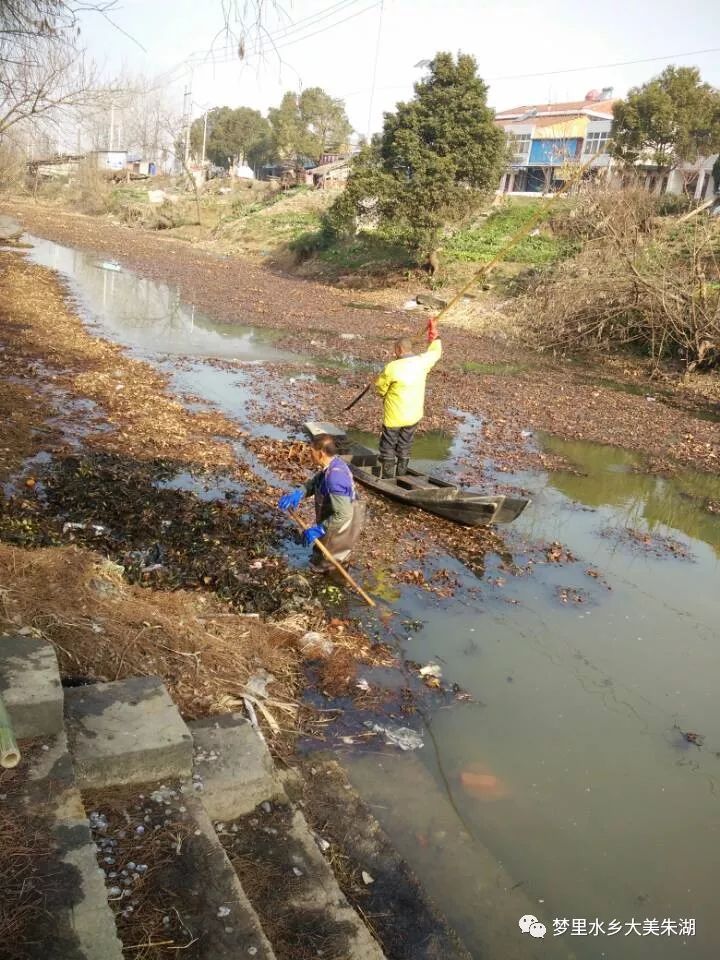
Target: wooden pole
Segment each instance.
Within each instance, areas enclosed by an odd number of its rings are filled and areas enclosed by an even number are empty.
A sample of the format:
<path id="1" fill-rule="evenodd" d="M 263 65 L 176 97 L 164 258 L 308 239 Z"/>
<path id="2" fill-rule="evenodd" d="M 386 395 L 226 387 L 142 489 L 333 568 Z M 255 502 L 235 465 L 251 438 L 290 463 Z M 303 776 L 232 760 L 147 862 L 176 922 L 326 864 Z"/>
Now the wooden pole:
<path id="1" fill-rule="evenodd" d="M 313 546 L 317 547 L 327 560 L 331 563 L 358 594 L 369 606 L 374 608 L 376 605 L 375 601 L 362 589 L 343 566 L 339 563 L 320 540 L 315 540 Z M 310 528 L 294 511 L 288 511 L 288 514 L 302 532 Z"/>
<path id="2" fill-rule="evenodd" d="M 590 166 L 598 154 L 594 153 L 576 172 L 575 178 L 568 178 L 560 189 L 550 198 L 540 205 L 534 216 L 514 233 L 489 262 L 481 266 L 443 308 L 439 312 L 436 317 L 438 321 L 459 302 L 472 287 L 482 278 L 492 271 L 519 242 L 530 234 L 533 229 L 541 222 L 553 201 L 565 193 L 574 185 L 579 182 L 583 174 Z M 364 397 L 373 385 L 371 380 L 364 389 L 344 408 L 344 412 L 349 410 Z M 418 331 L 416 338 L 422 336 L 422 331 Z"/>

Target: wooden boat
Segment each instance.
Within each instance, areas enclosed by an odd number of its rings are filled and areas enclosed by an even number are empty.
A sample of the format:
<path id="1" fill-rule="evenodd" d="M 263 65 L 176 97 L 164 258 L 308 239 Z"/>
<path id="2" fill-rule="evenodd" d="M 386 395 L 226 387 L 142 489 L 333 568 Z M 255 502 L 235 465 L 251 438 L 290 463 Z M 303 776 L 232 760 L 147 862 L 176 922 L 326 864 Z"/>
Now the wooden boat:
<path id="1" fill-rule="evenodd" d="M 313 421 L 304 424 L 305 430 L 312 438 L 327 433 L 335 439 L 340 454 L 348 463 L 356 480 L 369 489 L 412 507 L 416 507 L 468 527 L 482 526 L 494 523 L 509 523 L 516 519 L 530 502 L 528 498 L 507 496 L 502 494 L 486 495 L 469 490 L 464 490 L 456 485 L 409 468 L 407 475 L 390 479 L 381 479 L 379 475 L 379 454 L 348 439 L 344 431 L 333 424 Z"/>

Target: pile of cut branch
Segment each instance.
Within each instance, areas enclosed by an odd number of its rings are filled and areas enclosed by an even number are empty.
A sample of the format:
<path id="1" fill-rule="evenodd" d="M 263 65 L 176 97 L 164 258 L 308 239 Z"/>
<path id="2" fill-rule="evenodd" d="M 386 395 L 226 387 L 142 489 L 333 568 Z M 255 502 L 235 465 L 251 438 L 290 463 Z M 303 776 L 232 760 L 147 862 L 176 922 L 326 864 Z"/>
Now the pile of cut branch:
<path id="1" fill-rule="evenodd" d="M 605 190 L 582 195 L 564 227 L 585 243 L 580 254 L 541 279 L 517 305 L 525 329 L 541 348 L 564 352 L 588 350 L 606 352 L 630 349 L 655 361 L 680 361 L 688 371 L 711 368 L 720 362 L 720 223 L 705 213 L 690 219 L 653 216 L 654 198 L 641 191 Z"/>

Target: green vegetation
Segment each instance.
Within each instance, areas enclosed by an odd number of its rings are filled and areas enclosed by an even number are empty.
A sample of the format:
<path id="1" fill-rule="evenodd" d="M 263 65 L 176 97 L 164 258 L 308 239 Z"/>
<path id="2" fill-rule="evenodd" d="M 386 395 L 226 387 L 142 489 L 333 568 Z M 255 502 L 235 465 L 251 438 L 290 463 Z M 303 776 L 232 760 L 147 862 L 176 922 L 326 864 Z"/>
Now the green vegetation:
<path id="1" fill-rule="evenodd" d="M 319 261 L 334 268 L 339 272 L 385 272 L 389 269 L 398 268 L 410 268 L 417 265 L 416 258 L 398 236 L 389 231 L 361 231 L 354 237 L 345 239 L 336 237 L 318 221 L 318 229 L 301 234 L 290 244 L 290 248 L 301 261 L 313 255 Z"/>
<path id="2" fill-rule="evenodd" d="M 262 253 L 275 253 L 280 248 L 286 245 L 293 246 L 297 239 L 319 225 L 318 213 L 310 212 L 282 211 L 275 213 L 263 213 L 262 209 L 230 223 L 225 235 L 251 248 L 259 245 L 264 248 Z"/>
<path id="3" fill-rule="evenodd" d="M 527 365 L 523 364 L 498 363 L 480 362 L 470 360 L 462 363 L 463 372 L 499 376 L 512 376 L 527 369 Z"/>
<path id="4" fill-rule="evenodd" d="M 285 93 L 279 106 L 269 110 L 267 119 L 258 111 L 245 107 L 231 108 L 227 106 L 216 107 L 193 121 L 190 135 L 193 155 L 201 157 L 204 141 L 206 157 L 214 163 L 227 169 L 234 161 L 244 161 L 254 168 L 271 161 L 293 161 L 302 156 L 318 158 L 329 149 L 337 150 L 345 144 L 352 129 L 347 117 L 343 101 L 332 97 L 319 87 L 304 89 L 300 96 L 291 91 Z"/>
<path id="5" fill-rule="evenodd" d="M 433 260 L 441 236 L 448 227 L 459 224 L 478 211 L 491 190 L 495 189 L 506 158 L 505 134 L 494 122 L 494 114 L 487 104 L 487 86 L 477 74 L 477 64 L 473 57 L 461 54 L 456 59 L 449 53 L 438 53 L 431 63 L 428 76 L 415 85 L 415 96 L 411 101 L 399 103 L 394 112 L 385 114 L 383 132 L 355 160 L 346 188 L 325 217 L 326 229 L 338 236 L 354 235 L 365 218 L 398 232 L 409 249 Z"/>
<path id="6" fill-rule="evenodd" d="M 262 195 L 258 199 L 247 202 L 247 198 L 243 195 L 239 195 L 233 199 L 230 209 L 231 218 L 237 219 L 254 214 L 259 213 L 287 199 L 288 195 L 279 191 Z M 305 186 L 300 186 L 292 188 L 292 196 L 296 197 L 310 192 L 310 188 Z"/>
<path id="7" fill-rule="evenodd" d="M 683 161 L 694 162 L 700 156 L 711 156 L 720 149 L 720 92 L 701 80 L 698 68 L 668 66 L 661 74 L 642 86 L 630 89 L 626 99 L 615 104 L 613 109 L 614 119 L 611 150 L 616 157 L 632 164 L 645 154 L 651 153 L 653 161 L 658 167 L 669 168 Z"/>
<path id="8" fill-rule="evenodd" d="M 193 154 L 199 158 L 202 154 L 203 138 L 205 142 L 206 157 L 212 162 L 227 169 L 232 162 L 240 157 L 252 166 L 260 165 L 268 160 L 272 154 L 271 130 L 268 120 L 262 117 L 259 111 L 244 107 L 234 109 L 226 106 L 215 108 L 191 124 L 190 139 Z"/>
<path id="9" fill-rule="evenodd" d="M 506 205 L 490 215 L 482 224 L 458 231 L 445 241 L 441 249 L 445 259 L 450 262 L 456 261 L 481 263 L 490 261 L 501 251 L 515 233 L 527 225 L 538 212 L 537 201 L 523 202 L 510 200 Z M 535 236 L 527 236 L 510 250 L 504 257 L 504 261 L 539 266 L 554 263 L 572 254 L 576 248 L 575 242 L 550 234 L 546 225 L 541 222 L 539 228 L 542 232 Z M 552 210 L 557 214 L 557 207 Z"/>

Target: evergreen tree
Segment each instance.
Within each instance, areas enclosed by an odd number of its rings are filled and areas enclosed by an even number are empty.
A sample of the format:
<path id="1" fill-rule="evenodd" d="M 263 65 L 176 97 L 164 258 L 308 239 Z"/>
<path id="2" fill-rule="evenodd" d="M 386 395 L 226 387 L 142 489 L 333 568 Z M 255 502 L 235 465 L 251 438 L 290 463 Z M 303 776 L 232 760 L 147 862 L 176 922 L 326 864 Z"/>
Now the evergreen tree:
<path id="1" fill-rule="evenodd" d="M 231 162 L 242 159 L 251 166 L 259 165 L 268 159 L 271 152 L 269 123 L 259 112 L 246 107 L 232 108 L 224 106 L 209 112 L 207 120 L 206 157 L 216 165 L 228 168 Z M 205 119 L 201 117 L 193 122 L 191 129 L 191 145 L 194 156 L 201 157 L 202 145 Z"/>
<path id="2" fill-rule="evenodd" d="M 493 111 L 487 105 L 487 85 L 477 76 L 477 64 L 472 56 L 460 54 L 456 59 L 449 53 L 438 53 L 430 65 L 429 75 L 415 85 L 415 96 L 411 101 L 398 104 L 394 113 L 385 113 L 383 133 L 355 159 L 345 194 L 338 199 L 328 216 L 327 225 L 336 231 L 353 227 L 356 217 L 368 209 L 368 200 L 372 197 L 374 214 L 381 222 L 401 231 L 413 247 L 429 256 L 436 248 L 444 229 L 474 215 L 490 191 L 496 189 L 506 160 L 506 144 L 504 131 L 495 124 Z"/>
<path id="3" fill-rule="evenodd" d="M 708 156 L 720 150 L 720 92 L 702 81 L 698 68 L 669 66 L 657 77 L 642 86 L 631 89 L 626 99 L 615 104 L 611 149 L 614 156 L 632 164 L 646 156 L 659 167 L 671 168 L 682 162 L 693 162 L 700 156 Z"/>
<path id="4" fill-rule="evenodd" d="M 272 140 L 275 157 L 282 161 L 293 161 L 297 158 L 306 154 L 311 147 L 310 137 L 305 123 L 301 115 L 298 96 L 290 91 L 284 95 L 279 107 L 268 110 L 268 117 L 271 129 Z"/>
<path id="5" fill-rule="evenodd" d="M 313 148 L 313 155 L 319 156 L 329 150 L 340 150 L 346 143 L 348 137 L 352 131 L 352 127 L 347 117 L 344 102 L 333 98 L 321 88 L 315 87 L 303 91 L 299 99 L 299 109 L 301 118 L 310 135 L 309 139 Z"/>

